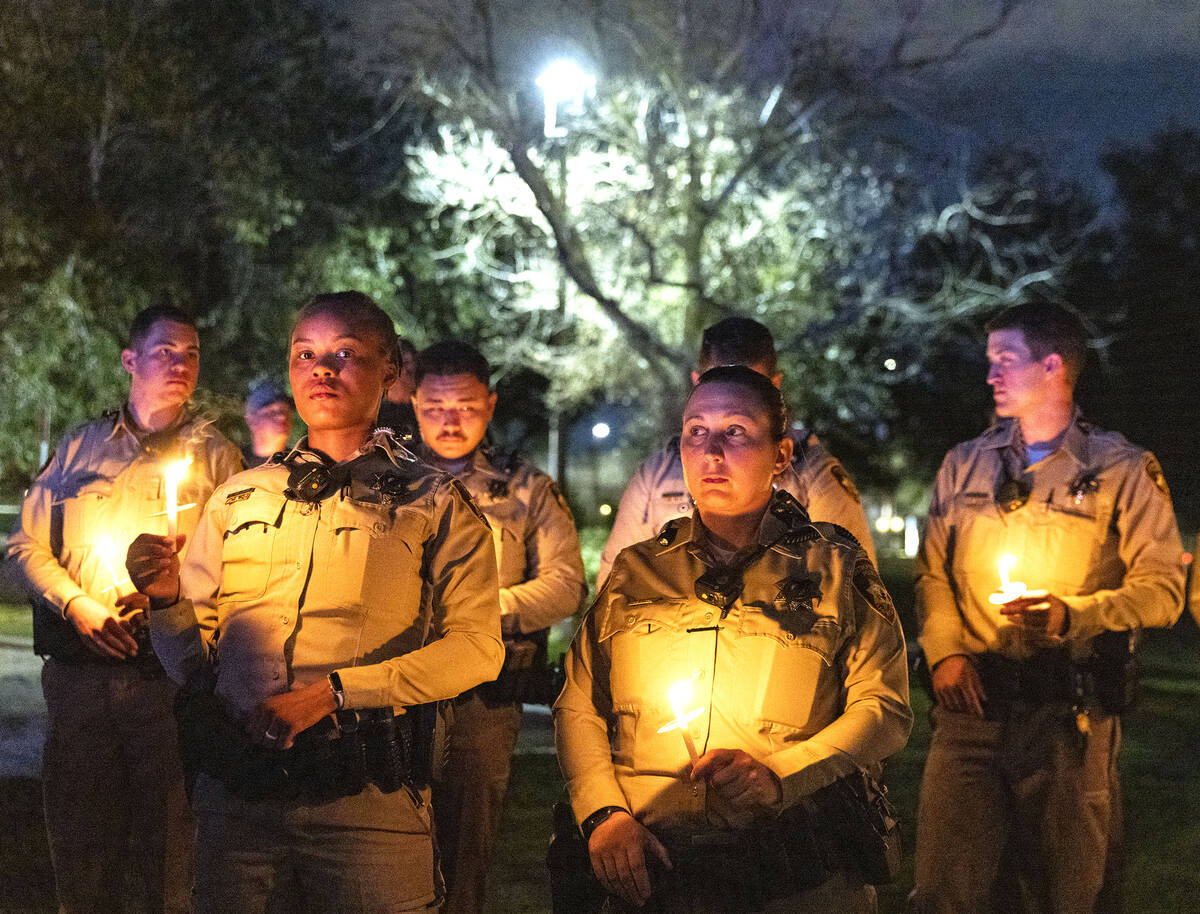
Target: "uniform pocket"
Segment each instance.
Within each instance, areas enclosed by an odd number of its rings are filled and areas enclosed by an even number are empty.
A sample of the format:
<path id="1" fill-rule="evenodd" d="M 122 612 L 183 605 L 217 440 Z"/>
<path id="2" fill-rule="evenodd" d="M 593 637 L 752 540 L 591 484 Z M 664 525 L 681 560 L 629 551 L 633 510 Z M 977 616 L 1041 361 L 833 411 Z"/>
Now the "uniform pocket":
<path id="1" fill-rule="evenodd" d="M 736 691 L 744 702 L 739 716 L 771 724 L 780 724 L 797 732 L 806 731 L 814 715 L 814 703 L 818 695 L 841 695 L 840 670 L 836 660 L 842 639 L 842 627 L 836 618 L 821 615 L 804 627 L 782 626 L 776 618 L 762 612 L 743 609 L 739 623 L 739 667 L 745 677 Z"/>
<path id="2" fill-rule="evenodd" d="M 106 516 L 112 490 L 112 482 L 108 480 L 92 480 L 72 495 L 62 500 L 63 524 L 63 544 L 67 551 L 76 550 L 95 543 L 110 533 Z"/>
<path id="3" fill-rule="evenodd" d="M 222 554 L 222 577 L 219 599 L 229 602 L 241 602 L 260 598 L 266 592 L 275 545 L 287 500 L 281 495 L 255 490 L 250 497 L 234 506 L 227 521 Z"/>
<path id="4" fill-rule="evenodd" d="M 324 569 L 323 590 L 335 605 L 367 612 L 380 608 L 387 609 L 408 601 L 414 614 L 419 595 L 420 562 L 423 551 L 418 537 L 423 528 L 421 518 L 412 510 L 343 499 L 335 504 L 332 522 L 332 533 Z"/>

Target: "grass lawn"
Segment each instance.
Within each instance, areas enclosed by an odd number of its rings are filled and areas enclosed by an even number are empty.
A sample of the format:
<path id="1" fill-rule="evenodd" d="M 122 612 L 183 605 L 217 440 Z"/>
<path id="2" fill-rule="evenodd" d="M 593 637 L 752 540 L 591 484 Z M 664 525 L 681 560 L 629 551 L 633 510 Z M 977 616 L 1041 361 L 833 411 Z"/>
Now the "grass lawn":
<path id="1" fill-rule="evenodd" d="M 0 638 L 9 637 L 32 638 L 32 618 L 30 609 L 28 605 L 13 605 L 0 603 Z"/>

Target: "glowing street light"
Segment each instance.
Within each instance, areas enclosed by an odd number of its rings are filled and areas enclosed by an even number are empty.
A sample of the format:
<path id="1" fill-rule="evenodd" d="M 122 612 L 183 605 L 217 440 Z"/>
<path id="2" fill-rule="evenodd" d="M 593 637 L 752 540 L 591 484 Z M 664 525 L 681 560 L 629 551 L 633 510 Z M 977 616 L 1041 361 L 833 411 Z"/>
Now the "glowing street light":
<path id="1" fill-rule="evenodd" d="M 544 136 L 549 137 L 560 137 L 566 135 L 566 129 L 557 125 L 558 105 L 568 101 L 574 110 L 581 108 L 585 99 L 593 93 L 596 81 L 595 76 L 587 72 L 575 61 L 563 57 L 550 63 L 536 79 L 536 84 L 543 94 L 544 102 Z"/>
<path id="2" fill-rule="evenodd" d="M 597 440 L 602 440 L 607 438 L 612 430 L 607 423 L 602 422 L 598 422 L 592 426 L 592 436 Z"/>

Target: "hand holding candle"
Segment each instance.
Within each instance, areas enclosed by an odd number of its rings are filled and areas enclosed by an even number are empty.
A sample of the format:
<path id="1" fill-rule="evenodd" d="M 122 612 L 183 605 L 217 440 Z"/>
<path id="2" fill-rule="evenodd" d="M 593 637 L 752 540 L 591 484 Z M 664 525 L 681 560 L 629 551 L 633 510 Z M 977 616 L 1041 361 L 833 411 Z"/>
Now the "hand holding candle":
<path id="1" fill-rule="evenodd" d="M 691 680 L 683 680 L 676 683 L 669 689 L 668 699 L 676 718 L 659 729 L 658 733 L 664 733 L 676 728 L 680 729 L 687 751 L 692 762 L 696 761 L 699 756 L 693 739 L 688 728 L 690 722 L 700 716 L 705 710 L 703 706 L 689 711 L 684 710 L 691 695 Z"/>

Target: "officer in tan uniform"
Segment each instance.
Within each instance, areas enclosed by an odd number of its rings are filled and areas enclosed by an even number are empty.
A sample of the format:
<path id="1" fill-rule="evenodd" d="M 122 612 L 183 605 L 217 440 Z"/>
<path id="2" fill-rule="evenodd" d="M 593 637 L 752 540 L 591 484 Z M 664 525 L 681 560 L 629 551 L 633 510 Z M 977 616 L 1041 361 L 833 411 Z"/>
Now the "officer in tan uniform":
<path id="1" fill-rule="evenodd" d="M 602 552 L 597 579 L 598 586 L 602 586 L 620 549 L 656 535 L 668 519 L 689 515 L 694 505 L 685 485 L 678 440 L 674 438 L 644 461 L 622 495 L 611 531 Z M 793 459 L 776 480 L 777 487 L 793 494 L 813 519 L 835 523 L 847 529 L 875 561 L 873 543 L 857 489 L 845 469 L 819 442 L 814 434 L 791 428 L 788 433 L 793 442 Z M 778 387 L 783 379 L 778 371 L 773 337 L 764 325 L 747 317 L 728 317 L 704 330 L 696 371 L 692 373 L 693 384 L 700 374 L 713 366 L 741 364 L 761 372 Z"/>
<path id="2" fill-rule="evenodd" d="M 1093 912 L 1105 873 L 1106 848 L 1120 819 L 1115 766 L 1130 641 L 1142 627 L 1172 625 L 1182 609 L 1182 548 L 1166 484 L 1152 454 L 1081 420 L 1072 393 L 1087 351 L 1079 321 L 1059 307 L 1027 304 L 1009 309 L 988 324 L 989 374 L 998 420 L 985 434 L 950 451 L 938 473 L 917 568 L 917 596 L 922 648 L 932 673 L 934 734 L 922 785 L 918 826 L 914 912 L 992 911 L 998 891 L 1015 892 L 1036 912 Z"/>
<path id="3" fill-rule="evenodd" d="M 111 909 L 124 896 L 130 867 L 138 874 L 138 897 L 149 912 L 189 911 L 191 832 L 171 711 L 175 688 L 165 675 L 146 638 L 145 599 L 134 592 L 122 568 L 125 548 L 137 533 L 149 527 L 165 531 L 164 469 L 170 461 L 192 460 L 179 488 L 179 529 L 190 534 L 213 487 L 242 467 L 235 447 L 186 406 L 199 376 L 198 336 L 190 318 L 175 309 L 158 305 L 142 311 L 133 321 L 121 363 L 132 377 L 128 404 L 66 434 L 25 498 L 19 527 L 9 540 L 9 556 L 23 574 L 34 602 L 35 651 L 47 657 L 42 677 L 48 713 L 43 782 L 47 826 L 61 910 L 88 914 Z"/>
<path id="4" fill-rule="evenodd" d="M 507 663 L 499 678 L 460 695 L 453 703 L 445 768 L 434 788 L 434 809 L 447 893 L 444 911 L 459 914 L 483 911 L 486 878 L 500 821 L 524 700 L 545 701 L 548 627 L 574 613 L 587 593 L 574 519 L 551 478 L 522 459 L 500 454 L 483 443 L 498 397 L 489 387 L 490 367 L 482 354 L 467 344 L 441 341 L 422 351 L 418 357 L 414 403 L 422 440 L 420 458 L 451 474 L 464 485 L 491 525 L 499 564 L 500 604 Z"/>
<path id="5" fill-rule="evenodd" d="M 772 491 L 772 479 L 792 459 L 781 397 L 766 377 L 741 365 L 713 368 L 700 378 L 685 409 L 681 450 L 687 485 L 698 505 L 693 516 L 670 521 L 659 536 L 624 550 L 568 652 L 566 685 L 554 707 L 557 746 L 573 809 L 587 840 L 593 870 L 618 910 L 725 912 L 754 910 L 824 912 L 874 911 L 876 899 L 847 856 L 831 849 L 826 823 L 805 808 L 820 789 L 903 748 L 911 725 L 903 634 L 891 603 L 868 556 L 844 529 L 811 521 L 789 493 Z"/>
<path id="6" fill-rule="evenodd" d="M 151 626 L 154 643 L 169 673 L 179 682 L 216 685 L 210 694 L 198 689 L 182 710 L 185 734 L 191 734 L 197 774 L 193 797 L 198 821 L 196 902 L 199 912 L 290 910 L 302 904 L 324 912 L 432 911 L 440 901 L 428 801 L 427 717 L 420 706 L 446 699 L 496 676 L 502 661 L 495 559 L 488 525 L 457 481 L 415 460 L 385 431 L 371 433 L 383 393 L 396 374 L 392 323 L 370 298 L 355 291 L 318 295 L 301 310 L 291 337 L 290 382 L 308 433 L 286 458 L 240 474 L 212 495 L 182 571 L 166 537 L 140 536 L 129 553 L 129 567 L 141 590 L 152 598 Z"/>

